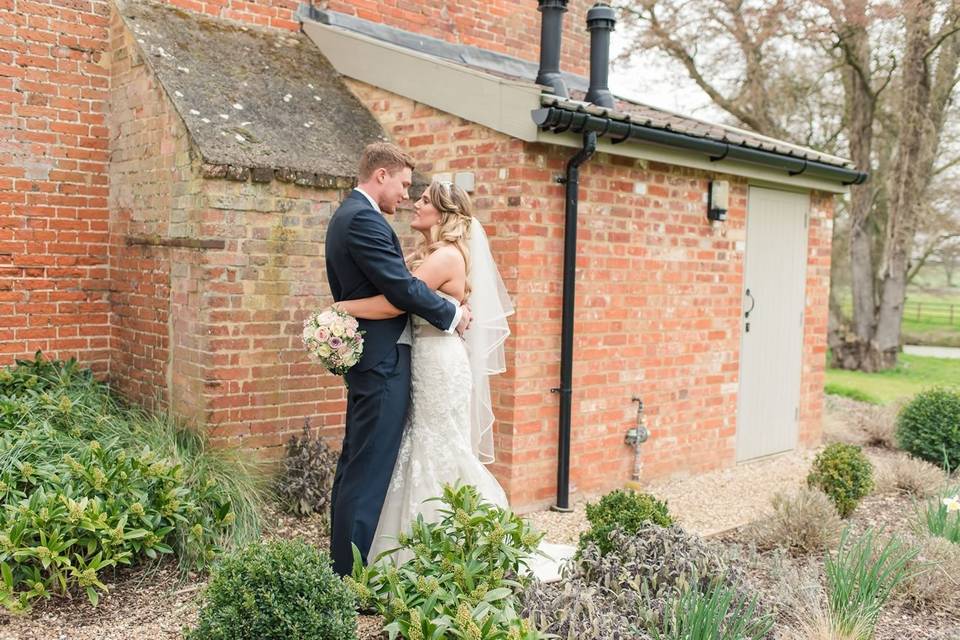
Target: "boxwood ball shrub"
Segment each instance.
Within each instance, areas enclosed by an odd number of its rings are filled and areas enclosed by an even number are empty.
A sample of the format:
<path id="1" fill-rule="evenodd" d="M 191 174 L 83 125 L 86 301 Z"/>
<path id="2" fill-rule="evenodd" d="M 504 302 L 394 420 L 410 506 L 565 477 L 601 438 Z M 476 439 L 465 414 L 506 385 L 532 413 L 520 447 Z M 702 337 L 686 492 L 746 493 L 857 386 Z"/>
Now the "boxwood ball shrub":
<path id="1" fill-rule="evenodd" d="M 356 638 L 356 616 L 354 595 L 333 571 L 328 556 L 300 540 L 252 544 L 223 558 L 214 570 L 212 578 L 205 592 L 197 627 L 186 633 L 186 640 L 351 640 Z"/>
<path id="2" fill-rule="evenodd" d="M 941 388 L 933 388 L 920 393 L 902 409 L 897 418 L 896 440 L 900 448 L 915 456 L 941 466 L 950 471 L 957 469 L 960 464 L 960 391 Z"/>
<path id="3" fill-rule="evenodd" d="M 591 542 L 596 544 L 602 554 L 608 553 L 612 547 L 609 536 L 614 529 L 619 528 L 626 534 L 633 534 L 650 523 L 668 528 L 674 521 L 669 514 L 666 503 L 657 499 L 651 495 L 630 490 L 616 490 L 603 496 L 597 504 L 588 504 L 586 508 L 587 518 L 591 525 L 590 530 L 580 535 L 579 553 Z"/>
<path id="4" fill-rule="evenodd" d="M 861 499 L 869 493 L 873 486 L 873 470 L 871 464 L 859 447 L 842 443 L 834 443 L 829 445 L 815 458 L 807 481 L 809 486 L 819 488 L 832 499 L 840 516 L 845 518 L 851 514 Z"/>

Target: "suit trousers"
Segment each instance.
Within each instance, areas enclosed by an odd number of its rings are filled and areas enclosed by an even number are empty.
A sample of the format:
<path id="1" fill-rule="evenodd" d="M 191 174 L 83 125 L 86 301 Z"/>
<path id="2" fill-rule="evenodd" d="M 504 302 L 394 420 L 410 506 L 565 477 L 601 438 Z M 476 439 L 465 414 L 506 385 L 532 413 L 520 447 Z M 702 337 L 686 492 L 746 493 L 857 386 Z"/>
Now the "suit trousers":
<path id="1" fill-rule="evenodd" d="M 351 574 L 353 562 L 352 544 L 356 544 L 365 563 L 373 539 L 399 451 L 409 406 L 411 373 L 411 350 L 409 345 L 397 344 L 377 366 L 361 372 L 351 368 L 345 376 L 348 388 L 345 436 L 334 479 L 331 503 L 331 555 L 334 571 L 342 576 Z"/>

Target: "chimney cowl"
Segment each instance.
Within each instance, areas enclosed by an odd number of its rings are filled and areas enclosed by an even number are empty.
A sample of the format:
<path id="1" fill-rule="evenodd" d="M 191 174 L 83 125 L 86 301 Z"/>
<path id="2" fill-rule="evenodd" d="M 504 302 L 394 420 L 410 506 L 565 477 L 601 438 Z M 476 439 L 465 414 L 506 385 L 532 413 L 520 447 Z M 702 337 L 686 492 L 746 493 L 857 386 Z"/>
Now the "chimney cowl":
<path id="1" fill-rule="evenodd" d="M 592 31 L 593 29 L 604 28 L 613 31 L 616 23 L 616 14 L 613 8 L 609 5 L 597 3 L 587 13 L 587 29 Z"/>
<path id="2" fill-rule="evenodd" d="M 565 98 L 570 97 L 559 69 L 563 26 L 563 15 L 567 10 L 568 0 L 538 0 L 538 9 L 541 13 L 540 65 L 535 83 L 549 87 L 550 92 L 559 97 Z"/>
<path id="3" fill-rule="evenodd" d="M 615 29 L 616 19 L 616 14 L 613 8 L 606 4 L 598 3 L 587 12 L 587 28 L 590 32 L 590 78 L 589 87 L 585 100 L 598 106 L 612 109 L 615 105 L 614 99 L 608 87 L 609 66 L 610 34 Z"/>

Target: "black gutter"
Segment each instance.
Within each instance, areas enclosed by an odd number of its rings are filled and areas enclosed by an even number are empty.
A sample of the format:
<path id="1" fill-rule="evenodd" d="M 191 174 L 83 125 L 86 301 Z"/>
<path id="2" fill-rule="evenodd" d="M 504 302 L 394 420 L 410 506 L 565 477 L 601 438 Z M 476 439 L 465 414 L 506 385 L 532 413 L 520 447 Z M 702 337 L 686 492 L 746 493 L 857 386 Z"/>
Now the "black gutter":
<path id="1" fill-rule="evenodd" d="M 557 502 L 552 508 L 557 511 L 569 511 L 569 477 L 572 403 L 573 351 L 576 272 L 579 183 L 579 168 L 595 153 L 598 135 L 591 131 L 583 132 L 583 147 L 567 161 L 565 177 L 559 179 L 565 186 L 565 215 L 564 238 L 560 387 L 551 390 L 560 395 L 557 488 Z"/>
<path id="2" fill-rule="evenodd" d="M 637 124 L 627 119 L 616 119 L 609 116 L 588 113 L 582 107 L 575 111 L 554 106 L 533 110 L 532 117 L 539 128 L 559 133 L 569 130 L 578 133 L 594 133 L 599 137 L 609 137 L 615 145 L 630 139 L 676 148 L 704 153 L 713 161 L 726 159 L 737 160 L 786 170 L 790 176 L 802 175 L 840 182 L 845 185 L 866 183 L 869 173 L 858 170 L 787 155 L 732 144 Z"/>

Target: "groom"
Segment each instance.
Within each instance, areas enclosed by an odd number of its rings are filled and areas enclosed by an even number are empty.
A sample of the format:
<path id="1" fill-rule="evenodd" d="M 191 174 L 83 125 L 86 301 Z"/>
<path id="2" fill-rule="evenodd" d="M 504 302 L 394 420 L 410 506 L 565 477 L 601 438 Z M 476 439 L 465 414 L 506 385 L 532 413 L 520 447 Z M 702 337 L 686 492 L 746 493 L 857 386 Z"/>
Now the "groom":
<path id="1" fill-rule="evenodd" d="M 409 403 L 411 330 L 408 314 L 385 320 L 360 320 L 360 329 L 365 332 L 362 358 L 345 376 L 348 387 L 346 429 L 332 490 L 331 511 L 331 552 L 334 570 L 341 576 L 350 574 L 353 562 L 351 542 L 356 544 L 366 562 L 399 449 Z M 414 166 L 412 158 L 395 145 L 381 142 L 368 145 L 362 153 L 357 186 L 332 216 L 326 236 L 326 266 L 329 285 L 335 301 L 364 298 L 382 294 L 396 307 L 419 316 L 441 330 L 462 332 L 470 322 L 470 309 L 452 304 L 436 294 L 426 284 L 412 276 L 406 267 L 398 238 L 382 214 L 394 214 L 398 204 L 407 199 Z"/>

